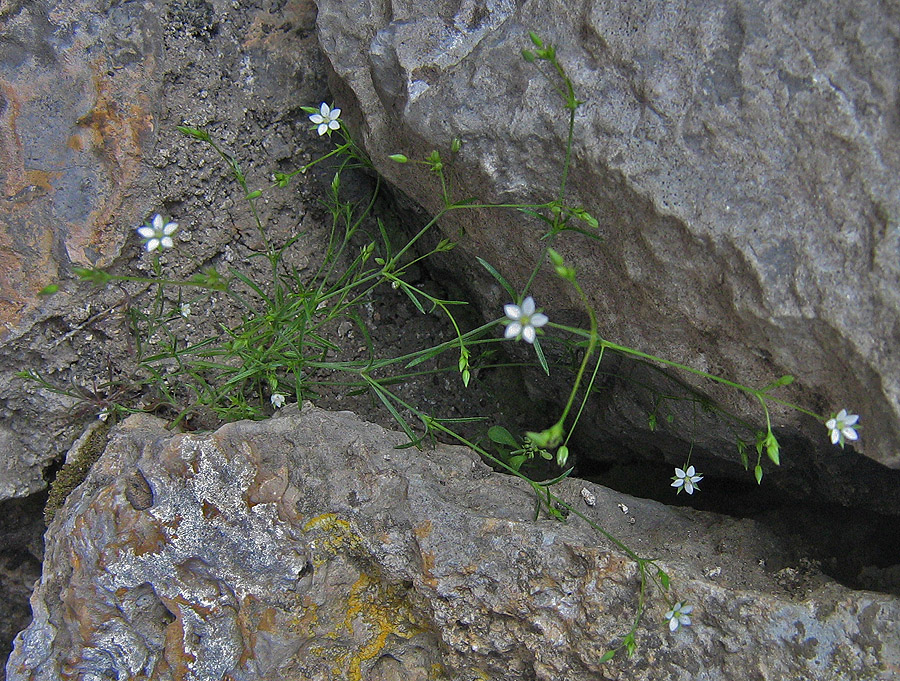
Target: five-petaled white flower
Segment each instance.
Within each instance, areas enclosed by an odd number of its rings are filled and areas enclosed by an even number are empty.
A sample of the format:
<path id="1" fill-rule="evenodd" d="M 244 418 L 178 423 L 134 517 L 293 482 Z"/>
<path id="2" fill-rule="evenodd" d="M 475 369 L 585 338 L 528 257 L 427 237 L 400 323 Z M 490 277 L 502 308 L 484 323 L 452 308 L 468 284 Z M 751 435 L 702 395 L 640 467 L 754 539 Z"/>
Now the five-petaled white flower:
<path id="1" fill-rule="evenodd" d="M 669 627 L 670 631 L 674 632 L 681 626 L 687 626 L 691 625 L 691 619 L 689 616 L 693 609 L 693 607 L 682 602 L 677 602 L 672 609 L 665 614 L 665 619 L 669 621 Z"/>
<path id="2" fill-rule="evenodd" d="M 699 490 L 697 483 L 703 479 L 703 476 L 697 475 L 694 466 L 692 465 L 685 470 L 680 468 L 675 468 L 675 476 L 673 476 L 673 482 L 671 486 L 678 488 L 676 493 L 680 493 L 683 488 L 690 496 L 695 490 Z"/>
<path id="3" fill-rule="evenodd" d="M 163 249 L 173 248 L 174 244 L 172 236 L 178 229 L 178 224 L 174 222 L 165 222 L 160 214 L 156 214 L 152 220 L 152 226 L 146 225 L 137 228 L 137 232 L 145 241 L 145 245 L 147 252 L 152 252 L 158 248 Z"/>
<path id="4" fill-rule="evenodd" d="M 284 406 L 285 402 L 285 396 L 280 393 L 272 393 L 270 400 L 272 405 L 276 408 L 280 408 Z"/>
<path id="5" fill-rule="evenodd" d="M 525 298 L 521 305 L 508 304 L 504 306 L 504 311 L 508 319 L 504 322 L 506 325 L 505 338 L 509 339 L 513 338 L 517 339 L 522 338 L 529 343 L 534 343 L 536 336 L 536 328 L 543 326 L 548 323 L 549 319 L 546 315 L 535 311 L 535 303 L 531 296 Z"/>
<path id="6" fill-rule="evenodd" d="M 191 314 L 191 307 L 190 303 L 183 303 L 180 307 L 180 315 L 184 318 L 188 318 Z"/>
<path id="7" fill-rule="evenodd" d="M 319 112 L 309 116 L 310 120 L 317 126 L 317 131 L 320 136 L 340 129 L 339 117 L 341 113 L 341 108 L 330 108 L 327 103 L 323 102 L 320 106 Z"/>
<path id="8" fill-rule="evenodd" d="M 837 414 L 832 416 L 825 424 L 829 430 L 832 444 L 839 444 L 843 448 L 845 441 L 844 439 L 854 441 L 858 439 L 858 433 L 854 427 L 859 420 L 859 416 L 854 414 L 848 414 L 846 409 L 841 409 Z"/>

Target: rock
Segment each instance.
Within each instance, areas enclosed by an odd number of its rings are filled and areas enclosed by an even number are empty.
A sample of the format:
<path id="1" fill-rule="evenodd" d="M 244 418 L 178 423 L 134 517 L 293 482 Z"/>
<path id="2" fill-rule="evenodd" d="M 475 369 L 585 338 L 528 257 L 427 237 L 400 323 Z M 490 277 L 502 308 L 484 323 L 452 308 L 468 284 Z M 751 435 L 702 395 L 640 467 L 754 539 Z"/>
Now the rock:
<path id="1" fill-rule="evenodd" d="M 818 681 L 892 678 L 900 664 L 900 598 L 849 590 L 790 563 L 790 552 L 753 523 L 667 507 L 571 479 L 556 488 L 559 495 L 641 554 L 656 556 L 672 578 L 672 597 L 694 604 L 693 624 L 670 634 L 662 619 L 668 607 L 652 586 L 637 636 L 637 654 L 600 664 L 601 655 L 630 628 L 639 589 L 637 563 L 578 518 L 533 520 L 533 493 L 522 481 L 490 472 L 469 449 L 440 445 L 426 452 L 394 449 L 406 439 L 344 412 L 328 413 L 305 405 L 301 414 L 291 407 L 270 421 L 232 423 L 211 434 L 170 434 L 151 416 L 134 416 L 112 431 L 106 451 L 48 528 L 43 574 L 32 599 L 35 622 L 18 636 L 6 672 L 10 681 L 66 678 L 223 679 L 566 679 L 690 679 L 787 678 Z M 587 488 L 595 504 L 586 506 L 581 489 Z"/>
<path id="2" fill-rule="evenodd" d="M 42 535 L 45 529 L 41 513 L 46 495 L 35 495 L 25 499 L 14 499 L 0 502 L 0 591 L 0 664 L 0 681 L 5 680 L 5 663 L 12 649 L 12 641 L 16 635 L 31 623 L 31 611 L 28 604 L 35 583 L 40 578 L 43 549 Z"/>
<path id="3" fill-rule="evenodd" d="M 604 338 L 757 387 L 790 373 L 798 382 L 778 394 L 826 415 L 843 407 L 860 414 L 864 428 L 858 449 L 885 466 L 900 468 L 900 193 L 900 122 L 896 84 L 900 70 L 900 9 L 895 3 L 807 4 L 737 0 L 713 8 L 654 2 L 450 3 L 435 9 L 413 2 L 353 3 L 319 0 L 319 39 L 338 77 L 348 121 L 353 121 L 379 172 L 433 214 L 442 206 L 436 179 L 418 166 L 391 163 L 386 156 L 399 152 L 421 159 L 437 148 L 449 160 L 451 139 L 463 142 L 449 172 L 456 200 L 469 196 L 492 202 L 544 202 L 557 193 L 568 118 L 548 82 L 520 56 L 532 29 L 554 44 L 584 106 L 578 109 L 567 198 L 599 218 L 602 243 L 576 238 L 558 240 L 558 249 L 575 269 L 596 310 Z M 441 223 L 450 238 L 465 230 L 452 267 L 464 272 L 489 319 L 498 316 L 506 295 L 476 263 L 475 254 L 493 264 L 516 286 L 523 285 L 540 250 L 541 225 L 516 212 L 456 211 Z M 632 403 L 650 400 L 617 384 L 622 404 L 605 404 L 596 429 L 608 439 L 646 427 L 647 409 L 635 418 Z M 576 294 L 548 276 L 539 277 L 531 291 L 552 319 L 580 306 Z M 775 424 L 803 436 L 817 458 L 830 446 L 820 421 L 775 407 Z M 764 424 L 757 402 L 692 381 L 734 414 Z M 731 458 L 734 441 L 722 426 L 707 428 L 705 422 L 684 438 Z M 693 409 L 669 405 L 679 420 L 672 433 L 685 435 Z"/>
<path id="4" fill-rule="evenodd" d="M 39 0 L 4 4 L 0 16 L 0 250 L 0 500 L 28 496 L 46 487 L 45 469 L 62 455 L 102 404 L 58 395 L 13 377 L 21 370 L 34 369 L 65 390 L 89 389 L 112 373 L 127 384 L 135 353 L 124 313 L 128 305 L 141 306 L 141 286 L 123 286 L 101 291 L 71 281 L 73 265 L 119 266 L 119 273 L 149 274 L 149 262 L 133 229 L 159 211 L 174 216 L 181 226 L 176 249 L 163 255 L 163 264 L 175 278 L 187 278 L 199 268 L 213 264 L 227 244 L 238 249 L 246 219 L 235 182 L 215 153 L 176 131 L 183 124 L 208 128 L 223 147 L 238 158 L 250 182 L 268 183 L 273 167 L 295 168 L 298 155 L 316 153 L 310 138 L 295 144 L 298 129 L 305 137 L 308 121 L 299 107 L 325 98 L 324 62 L 317 49 L 314 27 L 315 7 L 311 0 L 261 2 L 237 12 L 227 0 L 181 0 L 163 3 L 75 0 L 64 4 Z M 284 191 L 260 208 L 272 230 L 296 229 L 305 211 L 295 191 Z M 43 300 L 36 295 L 44 286 L 61 280 L 61 292 Z"/>
<path id="5" fill-rule="evenodd" d="M 58 7 L 49 2 L 17 3 L 4 10 L 0 48 L 0 71 L 5 82 L 0 103 L 0 172 L 4 199 L 1 204 L 5 261 L 0 282 L 4 297 L 0 313 L 0 323 L 12 330 L 36 305 L 35 293 L 64 274 L 70 264 L 108 266 L 129 235 L 122 225 L 139 224 L 147 215 L 152 180 L 144 161 L 157 142 L 161 82 L 159 78 L 163 44 L 158 12 L 148 12 L 142 3 L 119 3 L 107 7 L 93 0 L 85 0 Z"/>

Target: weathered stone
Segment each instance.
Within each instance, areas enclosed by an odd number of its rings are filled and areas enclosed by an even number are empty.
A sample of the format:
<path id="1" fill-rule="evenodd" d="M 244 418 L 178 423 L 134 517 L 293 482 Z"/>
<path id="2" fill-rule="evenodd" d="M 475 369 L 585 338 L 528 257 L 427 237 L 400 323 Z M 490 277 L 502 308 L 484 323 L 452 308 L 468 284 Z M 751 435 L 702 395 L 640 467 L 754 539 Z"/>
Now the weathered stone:
<path id="1" fill-rule="evenodd" d="M 0 14 L 0 78 L 3 84 L 0 105 L 0 177 L 4 199 L 1 203 L 3 254 L 0 269 L 0 323 L 11 329 L 36 305 L 35 292 L 60 278 L 70 263 L 106 265 L 116 256 L 128 235 L 122 226 L 142 222 L 148 209 L 150 177 L 142 161 L 156 143 L 155 121 L 160 103 L 158 71 L 162 54 L 161 28 L 158 14 L 147 10 L 143 3 L 100 3 L 90 0 L 62 5 L 49 2 L 12 3 Z"/>
<path id="2" fill-rule="evenodd" d="M 893 678 L 900 666 L 900 598 L 846 589 L 791 564 L 789 551 L 753 523 L 667 507 L 569 479 L 557 492 L 639 552 L 657 556 L 673 578 L 673 596 L 694 604 L 693 625 L 670 634 L 662 621 L 667 607 L 651 587 L 634 657 L 599 663 L 609 644 L 628 630 L 638 600 L 637 565 L 580 519 L 534 521 L 531 489 L 514 479 L 490 472 L 469 450 L 441 445 L 427 452 L 393 449 L 406 439 L 345 413 L 329 413 L 307 406 L 264 422 L 238 422 L 209 435 L 171 435 L 152 417 L 135 416 L 113 431 L 107 450 L 49 527 L 43 575 L 32 599 L 35 622 L 19 636 L 7 667 L 9 681 L 69 678 L 222 679 L 567 679 L 807 679 L 816 681 Z M 594 506 L 584 505 L 581 488 L 593 494 Z M 132 503 L 137 476 L 142 502 Z"/>
<path id="3" fill-rule="evenodd" d="M 577 270 L 607 339 L 759 387 L 789 372 L 799 381 L 779 394 L 824 413 L 844 407 L 862 415 L 861 452 L 887 466 L 900 467 L 900 171 L 900 121 L 896 83 L 900 77 L 900 7 L 894 3 L 796 3 L 779 0 L 733 0 L 720 4 L 618 1 L 445 3 L 433 7 L 407 1 L 357 3 L 319 0 L 319 39 L 343 85 L 348 121 L 356 108 L 357 128 L 379 171 L 433 214 L 442 205 L 436 179 L 418 166 L 393 164 L 385 157 L 399 151 L 418 159 L 439 148 L 447 159 L 452 138 L 464 142 L 449 171 L 456 196 L 504 203 L 546 201 L 557 194 L 568 119 L 549 83 L 520 57 L 532 29 L 554 44 L 584 106 L 576 114 L 572 171 L 566 188 L 570 204 L 587 208 L 599 219 L 602 244 L 578 239 L 558 240 L 559 250 Z M 520 287 L 537 255 L 541 226 L 514 212 L 456 211 L 443 222 L 449 236 L 465 230 L 454 266 L 465 270 L 489 318 L 497 315 L 506 295 L 473 260 L 479 254 Z M 539 278 L 531 291 L 552 317 L 580 304 L 573 292 L 547 276 Z M 775 409 L 776 423 L 802 433 L 820 453 L 829 445 L 820 421 Z M 637 433 L 647 414 L 635 420 L 625 384 L 625 407 L 608 406 L 605 430 Z M 732 455 L 725 430 L 703 425 L 690 434 L 695 443 Z M 758 403 L 712 389 L 712 395 L 734 413 L 760 423 Z M 676 433 L 686 431 L 691 409 L 680 415 Z"/>
<path id="4" fill-rule="evenodd" d="M 84 426 L 84 419 L 103 409 L 14 379 L 15 372 L 33 368 L 63 389 L 91 388 L 92 380 L 104 381 L 110 364 L 120 371 L 134 354 L 124 313 L 128 304 L 139 304 L 139 285 L 101 291 L 71 282 L 71 265 L 121 266 L 124 274 L 148 274 L 149 262 L 133 229 L 158 211 L 173 215 L 181 226 L 176 248 L 161 260 L 178 279 L 215 262 L 227 243 L 237 249 L 237 231 L 248 221 L 234 199 L 241 194 L 228 170 L 210 149 L 176 131 L 177 124 L 207 128 L 241 163 L 250 181 L 268 183 L 273 167 L 290 166 L 304 150 L 295 141 L 297 131 L 306 132 L 308 121 L 299 107 L 325 97 L 324 64 L 315 44 L 313 0 L 259 2 L 238 12 L 228 0 L 175 0 L 155 3 L 78 0 L 64 3 L 37 1 L 4 3 L 0 15 L 0 338 L 0 500 L 30 495 L 46 486 L 45 469 L 61 457 Z M 293 191 L 284 191 L 260 208 L 271 229 L 295 229 L 306 212 Z M 44 300 L 35 294 L 46 285 L 61 281 L 60 293 Z"/>

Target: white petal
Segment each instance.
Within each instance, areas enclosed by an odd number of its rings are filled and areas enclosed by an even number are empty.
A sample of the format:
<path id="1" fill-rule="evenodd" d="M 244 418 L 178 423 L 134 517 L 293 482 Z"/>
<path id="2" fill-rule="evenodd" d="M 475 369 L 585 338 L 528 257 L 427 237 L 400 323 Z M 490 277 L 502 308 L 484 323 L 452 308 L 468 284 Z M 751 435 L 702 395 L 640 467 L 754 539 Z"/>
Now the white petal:
<path id="1" fill-rule="evenodd" d="M 140 236 L 145 239 L 149 239 L 153 238 L 156 234 L 155 230 L 147 226 L 144 226 L 137 228 L 137 231 Z"/>
<path id="2" fill-rule="evenodd" d="M 330 110 L 330 118 L 333 120 L 337 120 L 339 117 L 341 113 L 341 109 L 339 108 L 335 108 Z"/>
<path id="3" fill-rule="evenodd" d="M 845 438 L 849 440 L 858 440 L 858 434 L 854 429 L 849 427 L 845 427 L 841 431 Z"/>
<path id="4" fill-rule="evenodd" d="M 693 610 L 693 606 L 689 605 L 682 607 L 680 611 L 681 613 L 686 615 L 690 614 Z"/>
<path id="5" fill-rule="evenodd" d="M 677 618 L 673 616 L 669 621 L 669 628 L 671 632 L 673 632 L 678 628 L 679 624 Z"/>
<path id="6" fill-rule="evenodd" d="M 859 415 L 850 414 L 844 421 L 844 426 L 852 426 L 857 423 L 859 419 Z"/>
<path id="7" fill-rule="evenodd" d="M 169 236 L 165 236 L 160 239 L 160 245 L 164 248 L 168 249 L 174 246 L 173 240 Z"/>
<path id="8" fill-rule="evenodd" d="M 321 115 L 317 113 L 318 114 L 314 114 L 309 117 L 311 121 L 312 122 L 317 125 L 323 123 L 326 119 Z"/>
<path id="9" fill-rule="evenodd" d="M 534 343 L 536 336 L 535 330 L 532 325 L 528 325 L 523 328 L 522 335 L 524 340 L 529 343 Z"/>
<path id="10" fill-rule="evenodd" d="M 694 490 L 693 484 L 692 483 L 690 479 L 685 479 L 684 490 L 688 493 L 686 494 L 692 495 Z"/>
<path id="11" fill-rule="evenodd" d="M 534 314 L 535 310 L 535 303 L 532 297 L 528 295 L 523 302 L 522 307 L 522 313 L 526 316 L 530 316 Z"/>
<path id="12" fill-rule="evenodd" d="M 691 624 L 691 618 L 686 616 L 680 616 L 679 619 L 680 624 L 684 626 L 690 626 Z"/>
<path id="13" fill-rule="evenodd" d="M 162 230 L 164 225 L 162 216 L 160 214 L 156 214 L 152 220 L 153 228 L 158 232 Z"/>
<path id="14" fill-rule="evenodd" d="M 330 108 L 325 102 L 322 102 L 320 106 L 320 112 L 322 116 L 327 118 L 329 116 Z"/>
<path id="15" fill-rule="evenodd" d="M 516 305 L 510 304 L 504 305 L 504 313 L 509 319 L 516 320 L 520 319 L 522 315 L 521 309 Z"/>
<path id="16" fill-rule="evenodd" d="M 320 136 L 324 135 L 328 130 L 328 125 L 325 123 L 323 123 L 319 125 L 317 130 L 319 135 Z"/>
<path id="17" fill-rule="evenodd" d="M 695 474 L 695 469 L 693 465 L 691 465 L 686 469 L 685 473 L 686 477 L 693 477 Z"/>
<path id="18" fill-rule="evenodd" d="M 830 430 L 832 430 L 836 429 L 837 425 L 836 419 L 832 418 L 825 422 L 826 427 Z"/>
<path id="19" fill-rule="evenodd" d="M 671 486 L 676 487 L 680 487 L 684 484 L 685 480 L 681 478 L 678 479 L 671 483 Z"/>
<path id="20" fill-rule="evenodd" d="M 840 436 L 840 432 L 836 429 L 838 428 L 832 428 L 831 431 L 831 440 L 832 444 L 836 444 L 839 442 Z"/>
<path id="21" fill-rule="evenodd" d="M 847 415 L 846 409 L 841 409 L 836 416 L 836 419 L 840 421 L 844 421 L 846 419 Z"/>
<path id="22" fill-rule="evenodd" d="M 686 477 L 686 474 L 684 470 L 676 467 L 675 469 L 675 473 L 678 478 L 682 479 Z"/>
<path id="23" fill-rule="evenodd" d="M 173 234 L 178 228 L 178 223 L 170 222 L 164 227 L 163 232 L 164 236 L 169 236 Z"/>
<path id="24" fill-rule="evenodd" d="M 541 327 L 548 323 L 549 319 L 547 316 L 541 313 L 536 313 L 531 316 L 530 322 L 532 326 L 537 327 Z"/>
<path id="25" fill-rule="evenodd" d="M 337 130 L 340 129 L 340 122 L 336 120 L 331 120 L 327 126 L 333 130 Z"/>
<path id="26" fill-rule="evenodd" d="M 505 338 L 509 339 L 516 337 L 521 333 L 522 329 L 522 325 L 518 322 L 513 322 L 507 326 L 505 333 Z"/>
<path id="27" fill-rule="evenodd" d="M 149 240 L 146 244 L 146 248 L 147 252 L 151 252 L 157 249 L 160 244 L 160 239 L 154 238 Z"/>

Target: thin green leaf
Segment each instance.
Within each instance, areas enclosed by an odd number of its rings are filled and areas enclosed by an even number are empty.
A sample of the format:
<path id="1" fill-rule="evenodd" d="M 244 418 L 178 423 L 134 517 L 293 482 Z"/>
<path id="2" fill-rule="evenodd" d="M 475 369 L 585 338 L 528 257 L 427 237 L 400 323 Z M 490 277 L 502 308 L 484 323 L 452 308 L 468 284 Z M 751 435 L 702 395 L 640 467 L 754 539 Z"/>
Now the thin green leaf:
<path id="1" fill-rule="evenodd" d="M 405 285 L 400 285 L 403 290 L 412 301 L 418 310 L 423 314 L 425 314 L 425 310 L 414 294 L 409 286 Z"/>
<path id="2" fill-rule="evenodd" d="M 542 487 L 549 487 L 554 485 L 562 481 L 571 475 L 575 467 L 571 467 L 565 471 L 565 472 L 553 479 L 539 483 Z"/>
<path id="3" fill-rule="evenodd" d="M 536 338 L 533 344 L 536 353 L 540 364 L 543 369 L 548 376 L 550 375 L 549 367 L 546 359 L 543 352 L 539 339 Z"/>
<path id="4" fill-rule="evenodd" d="M 371 379 L 367 380 L 375 393 L 398 423 L 411 442 L 415 442 L 420 441 L 404 418 L 400 414 L 379 385 Z"/>
<path id="5" fill-rule="evenodd" d="M 265 300 L 266 304 L 271 306 L 272 302 L 262 289 L 254 282 L 239 271 L 233 268 L 230 268 L 231 274 L 241 281 L 243 283 L 249 287 Z"/>
<path id="6" fill-rule="evenodd" d="M 477 261 L 496 279 L 507 292 L 511 300 L 515 301 L 517 298 L 515 291 L 505 278 L 491 265 L 480 257 L 476 256 Z"/>

